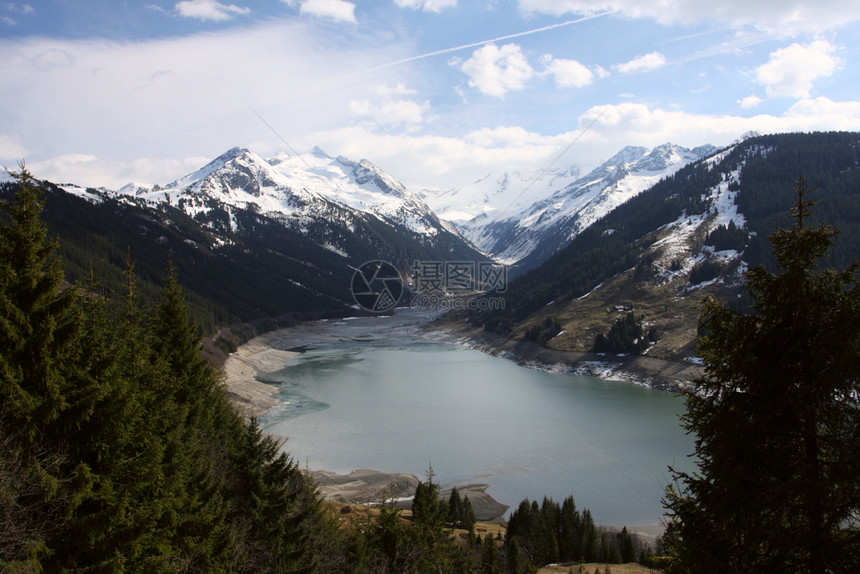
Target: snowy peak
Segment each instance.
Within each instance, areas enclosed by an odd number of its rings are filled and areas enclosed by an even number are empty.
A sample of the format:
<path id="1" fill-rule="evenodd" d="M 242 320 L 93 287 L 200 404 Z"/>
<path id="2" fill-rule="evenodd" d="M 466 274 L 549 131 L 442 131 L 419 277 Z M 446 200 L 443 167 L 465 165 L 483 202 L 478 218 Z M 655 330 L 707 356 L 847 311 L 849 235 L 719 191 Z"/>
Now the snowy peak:
<path id="1" fill-rule="evenodd" d="M 131 184 L 120 189 L 118 194 L 139 197 L 153 203 L 165 202 L 181 207 L 193 215 L 206 211 L 212 199 L 217 203 L 272 215 L 278 218 L 341 218 L 346 212 L 371 214 L 392 225 L 400 225 L 419 235 L 434 236 L 442 231 L 458 233 L 451 227 L 440 221 L 426 205 L 397 180 L 367 160 L 353 161 L 343 157 L 333 158 L 317 147 L 307 154 L 293 155 L 282 152 L 267 160 L 245 148 L 234 147 L 192 173 L 162 188 L 152 188 Z"/>
<path id="2" fill-rule="evenodd" d="M 714 148 L 706 145 L 692 150 L 669 143 L 650 149 L 640 146 L 627 146 L 583 177 L 569 179 L 553 191 L 526 205 L 502 210 L 485 208 L 471 219 L 459 223 L 460 231 L 478 247 L 501 261 L 512 264 L 528 259 L 524 267 L 532 267 L 558 250 L 584 229 L 612 210 L 692 161 L 700 159 Z M 508 180 L 498 182 L 499 189 L 507 189 Z"/>
<path id="3" fill-rule="evenodd" d="M 349 160 L 341 156 L 337 157 L 338 162 L 351 170 L 351 176 L 359 186 L 364 186 L 370 184 L 385 194 L 403 198 L 410 195 L 405 186 L 384 172 L 368 160 L 363 159 L 356 163 Z"/>

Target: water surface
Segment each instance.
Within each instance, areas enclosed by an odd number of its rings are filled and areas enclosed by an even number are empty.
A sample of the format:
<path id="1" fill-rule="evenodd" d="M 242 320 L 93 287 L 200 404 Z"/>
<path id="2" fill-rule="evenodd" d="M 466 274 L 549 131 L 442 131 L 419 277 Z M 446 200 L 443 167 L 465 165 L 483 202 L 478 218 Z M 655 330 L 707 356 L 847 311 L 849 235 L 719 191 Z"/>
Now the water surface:
<path id="1" fill-rule="evenodd" d="M 559 501 L 572 494 L 579 508 L 589 507 L 599 523 L 618 526 L 657 524 L 662 513 L 660 501 L 668 476 L 667 465 L 689 470 L 693 442 L 677 424 L 684 402 L 670 393 L 584 376 L 543 372 L 457 345 L 424 339 L 399 318 L 335 322 L 316 326 L 313 332 L 296 332 L 280 346 L 303 340 L 302 353 L 276 372 L 261 376 L 261 380 L 280 385 L 283 404 L 259 420 L 267 431 L 289 437 L 285 448 L 305 467 L 347 473 L 359 467 L 423 475 L 430 464 L 442 486 L 480 482 L 490 483 L 489 493 L 502 503 L 514 506 L 523 498 L 542 499 L 545 494 Z"/>

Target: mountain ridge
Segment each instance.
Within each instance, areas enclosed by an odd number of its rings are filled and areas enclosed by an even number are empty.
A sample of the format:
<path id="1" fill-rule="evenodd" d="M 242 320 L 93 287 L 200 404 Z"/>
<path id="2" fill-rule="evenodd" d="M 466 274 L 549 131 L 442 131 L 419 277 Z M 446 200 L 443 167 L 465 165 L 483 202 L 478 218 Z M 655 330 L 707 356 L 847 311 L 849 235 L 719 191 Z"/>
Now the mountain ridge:
<path id="1" fill-rule="evenodd" d="M 840 231 L 828 260 L 821 263 L 839 269 L 850 268 L 860 246 L 860 132 L 831 132 L 808 134 L 751 135 L 704 159 L 691 163 L 599 219 L 541 265 L 509 283 L 507 292 L 491 294 L 504 300 L 504 306 L 469 313 L 472 326 L 497 334 L 505 341 L 534 341 L 554 350 L 586 353 L 586 362 L 621 362 L 624 358 L 592 353 L 597 335 L 605 335 L 614 324 L 631 313 L 640 318 L 644 329 L 654 329 L 660 338 L 642 354 L 648 357 L 686 364 L 695 363 L 699 300 L 706 295 L 715 296 L 735 311 L 743 312 L 750 299 L 743 289 L 745 269 L 758 265 L 777 270 L 768 236 L 779 228 L 789 227 L 793 182 L 800 174 L 813 186 L 820 186 L 814 195 L 817 202 L 810 225 L 828 223 Z"/>

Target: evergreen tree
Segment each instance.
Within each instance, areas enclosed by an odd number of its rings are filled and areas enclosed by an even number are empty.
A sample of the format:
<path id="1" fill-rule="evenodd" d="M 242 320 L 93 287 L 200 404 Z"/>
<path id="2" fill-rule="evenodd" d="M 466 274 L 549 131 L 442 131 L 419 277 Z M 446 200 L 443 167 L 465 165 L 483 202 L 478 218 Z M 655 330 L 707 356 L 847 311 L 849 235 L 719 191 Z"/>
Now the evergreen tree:
<path id="1" fill-rule="evenodd" d="M 775 274 L 760 266 L 747 273 L 747 287 L 754 301 L 752 315 L 732 312 L 713 299 L 705 300 L 700 324 L 709 334 L 699 339 L 699 352 L 707 367 L 695 390 L 687 393 L 687 411 L 682 420 L 686 429 L 696 435 L 697 474 L 675 472 L 676 485 L 667 490 L 666 506 L 673 520 L 673 548 L 679 566 L 695 572 L 855 572 L 860 570 L 860 533 L 856 521 L 860 507 L 860 408 L 860 290 L 855 267 L 843 272 L 817 269 L 816 262 L 828 253 L 835 232 L 827 226 L 809 227 L 812 204 L 805 181 L 795 181 L 794 227 L 770 235 L 779 267 Z"/>
<path id="2" fill-rule="evenodd" d="M 504 571 L 501 556 L 498 547 L 491 536 L 487 535 L 483 541 L 481 559 L 481 574 L 500 574 Z"/>
<path id="3" fill-rule="evenodd" d="M 12 175 L 19 183 L 14 202 L 1 204 L 9 222 L 0 227 L 0 351 L 0 394 L 12 425 L 23 430 L 25 439 L 33 439 L 39 430 L 55 420 L 66 406 L 64 370 L 67 366 L 66 359 L 74 345 L 78 324 L 74 309 L 75 295 L 73 289 L 62 289 L 64 277 L 60 262 L 54 255 L 57 244 L 48 238 L 46 228 L 39 218 L 42 204 L 38 191 L 32 184 L 32 177 L 22 163 L 20 171 Z"/>
<path id="4" fill-rule="evenodd" d="M 464 523 L 463 510 L 463 502 L 455 485 L 450 493 L 448 503 L 448 521 L 455 525 Z"/>

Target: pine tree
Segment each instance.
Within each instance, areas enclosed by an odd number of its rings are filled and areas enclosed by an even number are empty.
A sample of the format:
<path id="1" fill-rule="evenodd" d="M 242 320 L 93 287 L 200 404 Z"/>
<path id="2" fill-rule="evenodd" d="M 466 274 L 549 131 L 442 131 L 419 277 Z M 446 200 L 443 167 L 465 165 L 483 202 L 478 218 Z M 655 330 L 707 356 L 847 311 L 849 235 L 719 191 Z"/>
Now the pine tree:
<path id="1" fill-rule="evenodd" d="M 25 439 L 33 439 L 39 430 L 55 420 L 66 406 L 64 370 L 69 351 L 73 348 L 78 326 L 74 310 L 75 294 L 73 289 L 63 289 L 64 275 L 59 261 L 54 255 L 58 244 L 48 238 L 46 228 L 39 218 L 43 203 L 27 169 L 21 164 L 19 172 L 12 175 L 19 181 L 14 203 L 1 205 L 8 216 L 8 224 L 0 226 L 0 394 L 12 425 L 23 430 Z"/>
<path id="2" fill-rule="evenodd" d="M 697 474 L 675 472 L 676 484 L 667 490 L 666 506 L 673 520 L 673 550 L 680 566 L 697 572 L 856 572 L 860 567 L 860 533 L 856 521 L 860 507 L 860 404 L 860 289 L 856 266 L 847 271 L 819 270 L 815 265 L 829 251 L 835 232 L 827 226 L 811 227 L 807 223 L 812 206 L 807 185 L 802 179 L 795 182 L 794 226 L 770 236 L 779 265 L 777 274 L 758 267 L 747 273 L 747 287 L 754 301 L 752 315 L 731 311 L 712 299 L 705 300 L 700 324 L 709 334 L 699 339 L 699 352 L 707 367 L 695 390 L 687 393 L 687 412 L 682 418 L 684 427 L 696 436 Z"/>
<path id="3" fill-rule="evenodd" d="M 448 521 L 455 525 L 464 523 L 463 510 L 463 502 L 455 485 L 450 493 L 448 503 Z"/>
<path id="4" fill-rule="evenodd" d="M 12 175 L 18 182 L 14 202 L 1 204 L 6 216 L 0 228 L 0 433 L 3 442 L 2 463 L 8 483 L 0 487 L 2 509 L 0 523 L 11 528 L 0 542 L 6 549 L 0 553 L 0 569 L 16 568 L 25 563 L 36 563 L 52 553 L 50 538 L 61 531 L 67 515 L 91 485 L 85 468 L 72 470 L 76 464 L 63 450 L 65 433 L 60 420 L 69 405 L 69 376 L 75 369 L 72 358 L 81 353 L 78 341 L 80 324 L 74 289 L 64 287 L 64 276 L 59 262 L 55 257 L 56 243 L 48 238 L 46 229 L 40 219 L 42 200 L 28 170 L 21 163 L 19 172 Z"/>

